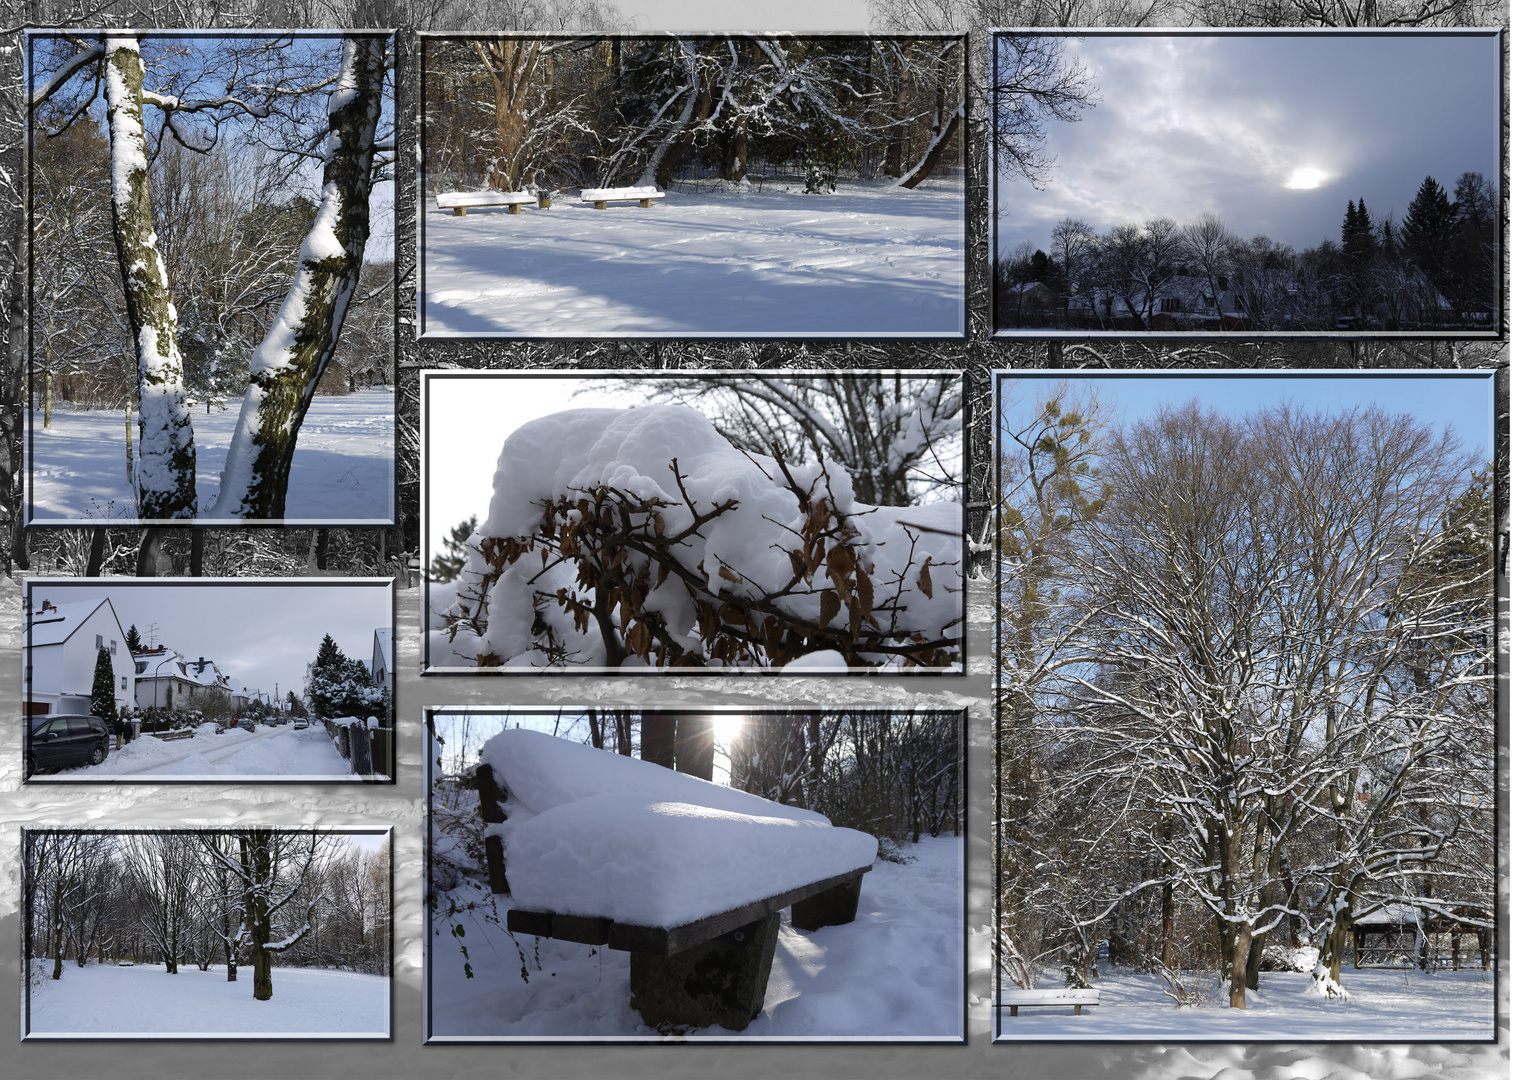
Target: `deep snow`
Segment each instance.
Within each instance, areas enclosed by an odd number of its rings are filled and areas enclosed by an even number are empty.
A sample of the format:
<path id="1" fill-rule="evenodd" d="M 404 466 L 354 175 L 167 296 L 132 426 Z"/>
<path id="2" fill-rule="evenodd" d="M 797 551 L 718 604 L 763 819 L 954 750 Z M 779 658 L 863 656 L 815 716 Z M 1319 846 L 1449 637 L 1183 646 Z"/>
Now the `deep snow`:
<path id="1" fill-rule="evenodd" d="M 428 975 L 426 1038 L 430 1040 L 493 1038 L 586 1041 L 605 1039 L 860 1039 L 958 1042 L 964 1035 L 964 838 L 939 837 L 906 847 L 915 861 L 905 864 L 879 862 L 865 877 L 856 921 L 807 933 L 795 931 L 784 913 L 763 1011 L 741 1034 L 717 1027 L 665 1034 L 646 1026 L 631 1005 L 628 955 L 606 948 L 507 934 L 478 911 L 448 918 L 443 903 L 433 916 L 425 950 Z M 458 904 L 491 902 L 491 894 L 465 885 L 452 894 Z M 521 979 L 519 945 L 527 959 L 528 982 Z M 462 924 L 465 937 L 452 936 L 451 922 Z"/>
<path id="2" fill-rule="evenodd" d="M 252 969 L 241 968 L 237 981 L 230 983 L 218 962 L 202 973 L 193 965 L 183 965 L 175 975 L 167 974 L 162 964 L 139 964 L 129 967 L 90 963 L 82 968 L 66 962 L 61 980 L 34 980 L 30 993 L 27 1038 L 69 1038 L 84 1035 L 108 1035 L 112 1037 L 305 1037 L 386 1038 L 390 1033 L 390 980 L 381 976 L 307 968 L 273 968 L 273 998 L 262 1003 L 253 999 Z M 33 961 L 50 971 L 51 961 Z"/>
<path id="3" fill-rule="evenodd" d="M 550 210 L 470 211 L 460 218 L 424 200 L 421 333 L 436 335 L 501 334 L 540 337 L 731 335 L 957 336 L 964 332 L 964 192 L 960 180 L 928 180 L 911 191 L 886 183 L 841 182 L 835 194 L 807 195 L 797 190 L 673 190 L 649 209 L 619 202 L 602 211 L 577 201 L 577 192 L 559 194 Z"/>
<path id="4" fill-rule="evenodd" d="M 1346 1004 L 1327 1001 L 1310 994 L 1311 976 L 1302 972 L 1262 972 L 1260 990 L 1247 992 L 1247 1010 L 1231 1009 L 1226 1002 L 1194 1008 L 1179 1008 L 1162 992 L 1162 985 L 1154 976 L 1110 972 L 1105 963 L 1102 975 L 1089 981 L 1101 991 L 1101 1004 L 1075 1016 L 1071 1007 L 1019 1007 L 1016 1019 L 1000 1008 L 994 1029 L 999 1039 L 1086 1041 L 1127 1040 L 1189 1041 L 1193 1040 L 1294 1041 L 1390 1040 L 1452 1042 L 1490 1039 L 1494 1036 L 1495 974 L 1472 970 L 1431 973 L 1390 969 L 1343 969 L 1341 980 L 1353 999 Z M 1433 1075 L 1408 1071 L 1394 1076 Z M 1295 1075 L 1326 1076 L 1322 1071 Z M 1044 985 L 1061 985 L 1054 979 Z"/>
<path id="5" fill-rule="evenodd" d="M 826 817 L 642 761 L 528 729 L 509 729 L 487 740 L 481 756 L 511 793 L 504 806 L 508 820 L 485 831 L 502 838 L 507 877 L 517 906 L 639 925 L 672 928 L 874 864 L 878 841 L 867 833 L 833 826 Z"/>
<path id="6" fill-rule="evenodd" d="M 370 389 L 343 396 L 316 396 L 301 427 L 292 465 L 284 521 L 289 524 L 382 524 L 393 520 L 395 399 L 391 389 Z M 85 410 L 55 403 L 50 427 L 43 429 L 40 407 L 30 414 L 30 481 L 33 524 L 98 524 L 135 521 L 134 493 L 127 479 L 123 414 L 113 410 Z M 192 409 L 196 446 L 198 504 L 206 511 L 217 495 L 223 467 L 239 412 L 239 401 L 233 401 L 225 411 Z M 133 420 L 133 439 L 137 440 L 137 421 Z"/>
<path id="7" fill-rule="evenodd" d="M 100 766 L 85 766 L 34 776 L 35 781 L 171 779 L 181 780 L 246 778 L 253 779 L 278 777 L 283 780 L 321 779 L 327 781 L 353 779 L 349 763 L 339 754 L 323 725 L 316 723 L 298 732 L 291 724 L 273 728 L 260 725 L 252 733 L 236 727 L 219 734 L 199 729 L 193 737 L 164 741 L 152 735 L 142 735 L 118 750 L 114 748 Z"/>

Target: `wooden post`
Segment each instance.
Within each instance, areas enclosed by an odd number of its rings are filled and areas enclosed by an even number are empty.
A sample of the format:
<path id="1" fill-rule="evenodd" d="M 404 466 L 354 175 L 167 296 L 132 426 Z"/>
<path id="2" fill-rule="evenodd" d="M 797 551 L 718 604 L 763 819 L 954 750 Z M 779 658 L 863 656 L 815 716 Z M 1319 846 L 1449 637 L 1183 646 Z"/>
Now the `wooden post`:
<path id="1" fill-rule="evenodd" d="M 856 918 L 863 878 L 862 873 L 849 881 L 823 891 L 793 904 L 791 908 L 791 923 L 796 930 L 809 931 L 825 926 L 842 925 L 853 922 Z"/>
<path id="2" fill-rule="evenodd" d="M 342 757 L 348 761 L 351 757 L 350 734 L 350 729 L 348 725 L 336 725 L 338 731 L 339 751 Z"/>
<path id="3" fill-rule="evenodd" d="M 350 734 L 352 773 L 359 775 L 369 775 L 373 773 L 369 732 L 366 721 L 355 721 L 350 726 Z"/>
<path id="4" fill-rule="evenodd" d="M 674 767 L 677 771 L 709 781 L 714 778 L 714 719 L 708 714 L 680 714 L 675 717 Z"/>
<path id="5" fill-rule="evenodd" d="M 500 824 L 507 819 L 500 803 L 508 797 L 508 792 L 499 786 L 490 765 L 485 763 L 478 766 L 474 778 L 474 783 L 479 799 L 479 815 L 486 824 Z M 508 894 L 510 890 L 507 881 L 501 837 L 490 835 L 485 838 L 484 846 L 491 892 L 498 894 Z"/>
<path id="6" fill-rule="evenodd" d="M 781 915 L 777 911 L 758 921 L 671 957 L 635 952 L 631 954 L 631 1004 L 649 1026 L 671 1025 L 704 1026 L 716 1024 L 737 1032 L 746 1028 L 762 1009 L 778 936 Z"/>

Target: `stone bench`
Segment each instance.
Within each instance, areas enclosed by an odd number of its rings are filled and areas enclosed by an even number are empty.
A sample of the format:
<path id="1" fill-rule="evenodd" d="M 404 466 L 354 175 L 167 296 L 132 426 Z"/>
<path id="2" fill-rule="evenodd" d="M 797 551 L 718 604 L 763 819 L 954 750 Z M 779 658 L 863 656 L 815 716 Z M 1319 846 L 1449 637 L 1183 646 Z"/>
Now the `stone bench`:
<path id="1" fill-rule="evenodd" d="M 641 208 L 650 208 L 653 200 L 665 198 L 665 193 L 655 187 L 627 187 L 629 188 L 584 189 L 580 194 L 580 201 L 591 202 L 595 209 L 605 210 L 610 202 L 636 201 Z"/>
<path id="2" fill-rule="evenodd" d="M 1100 990 L 1093 988 L 1058 988 L 1033 990 L 1007 990 L 1002 993 L 999 1000 L 999 1008 L 1007 1007 L 1011 1016 L 1016 1017 L 1018 1007 L 1073 1005 L 1075 1015 L 1081 1015 L 1083 1005 L 1096 1006 L 1100 1004 Z"/>
<path id="3" fill-rule="evenodd" d="M 656 926 L 604 917 L 591 917 L 519 900 L 501 915 L 506 930 L 589 945 L 601 945 L 630 954 L 631 1004 L 649 1026 L 681 1025 L 696 1027 L 718 1024 L 731 1030 L 744 1030 L 762 1009 L 784 908 L 790 908 L 792 926 L 800 932 L 849 923 L 856 918 L 863 875 L 872 868 L 873 854 L 866 864 L 671 926 Z M 513 894 L 506 868 L 504 844 L 493 828 L 509 820 L 503 805 L 511 800 L 511 792 L 490 764 L 480 764 L 471 783 L 478 793 L 480 814 L 487 826 L 485 853 L 490 888 L 495 894 Z"/>
<path id="4" fill-rule="evenodd" d="M 507 207 L 510 214 L 517 214 L 522 206 L 537 203 L 537 196 L 522 192 L 480 191 L 482 192 L 446 192 L 436 196 L 437 207 L 441 209 L 452 209 L 455 216 L 464 216 L 468 208 L 479 207 L 492 208 Z"/>

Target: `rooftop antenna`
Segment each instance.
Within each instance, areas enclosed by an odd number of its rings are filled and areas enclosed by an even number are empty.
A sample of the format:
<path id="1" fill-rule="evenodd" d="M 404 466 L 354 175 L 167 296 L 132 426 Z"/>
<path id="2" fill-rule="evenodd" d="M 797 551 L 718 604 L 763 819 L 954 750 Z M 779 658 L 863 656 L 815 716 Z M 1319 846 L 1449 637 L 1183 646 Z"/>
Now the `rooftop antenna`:
<path id="1" fill-rule="evenodd" d="M 155 648 L 155 639 L 158 628 L 158 623 L 149 623 L 146 628 L 149 636 L 148 643 L 149 650 Z"/>

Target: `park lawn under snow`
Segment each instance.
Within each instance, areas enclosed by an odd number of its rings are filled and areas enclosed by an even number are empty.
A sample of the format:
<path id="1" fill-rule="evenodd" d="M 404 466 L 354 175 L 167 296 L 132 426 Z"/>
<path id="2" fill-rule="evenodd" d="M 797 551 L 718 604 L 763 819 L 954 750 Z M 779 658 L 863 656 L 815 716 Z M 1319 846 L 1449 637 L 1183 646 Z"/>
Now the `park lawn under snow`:
<path id="1" fill-rule="evenodd" d="M 520 336 L 851 335 L 960 335 L 964 318 L 964 191 L 960 180 L 930 180 L 909 191 L 887 182 L 841 182 L 836 193 L 807 196 L 798 189 L 672 191 L 647 209 L 621 202 L 602 210 L 560 195 L 549 210 L 471 210 L 459 218 L 427 198 L 423 236 L 424 334 L 503 334 Z"/>
<path id="2" fill-rule="evenodd" d="M 1084 1006 L 1082 1016 L 1074 1016 L 1072 1007 L 1020 1007 L 1016 1018 L 999 1008 L 994 1029 L 1000 1039 L 1087 1041 L 1126 1040 L 1192 1041 L 1207 1040 L 1321 1042 L 1346 1040 L 1432 1042 L 1489 1040 L 1495 1036 L 1495 975 L 1478 969 L 1430 974 L 1407 970 L 1345 968 L 1341 982 L 1352 997 L 1346 1004 L 1314 997 L 1311 976 L 1304 972 L 1262 972 L 1260 991 L 1247 991 L 1247 1010 L 1232 1009 L 1225 1003 L 1180 1009 L 1162 992 L 1162 984 L 1152 975 L 1109 972 L 1090 981 L 1101 993 L 1100 1006 Z M 1054 977 L 1044 985 L 1060 986 Z M 1325 1076 L 1319 1072 L 1293 1075 Z"/>
<path id="3" fill-rule="evenodd" d="M 647 1026 L 630 1006 L 629 954 L 604 948 L 506 933 L 478 911 L 447 918 L 443 900 L 427 943 L 430 984 L 428 1034 L 430 1040 L 492 1038 L 576 1041 L 650 1039 L 847 1039 L 961 1041 L 964 1031 L 964 839 L 939 836 L 905 848 L 914 861 L 904 864 L 877 862 L 865 877 L 855 922 L 797 933 L 784 911 L 763 1010 L 740 1034 L 718 1026 L 664 1033 Z M 467 885 L 452 894 L 457 904 L 491 902 L 490 894 Z M 461 920 L 466 936 L 452 937 L 451 921 Z M 525 953 L 528 982 L 520 977 L 520 948 Z"/>
<path id="4" fill-rule="evenodd" d="M 342 758 L 321 723 L 299 731 L 288 725 L 272 728 L 258 725 L 252 733 L 236 727 L 219 734 L 200 729 L 190 738 L 164 740 L 145 734 L 109 754 L 100 766 L 82 766 L 36 777 L 41 780 L 171 778 L 179 780 L 275 777 L 291 780 L 318 778 L 326 780 L 362 778 L 351 775 L 349 762 Z"/>
<path id="5" fill-rule="evenodd" d="M 263 1002 L 253 1000 L 253 970 L 241 967 L 236 982 L 227 982 L 225 969 L 215 962 L 206 973 L 185 964 L 172 976 L 159 964 L 140 964 L 129 967 L 91 963 L 82 968 L 66 962 L 61 980 L 34 981 L 29 995 L 27 1037 L 76 1037 L 81 1035 L 138 1036 L 249 1036 L 385 1038 L 390 1034 L 390 981 L 382 976 L 308 968 L 273 968 L 273 998 Z M 32 962 L 51 973 L 51 960 Z"/>
<path id="6" fill-rule="evenodd" d="M 315 396 L 302 426 L 293 459 L 284 520 L 289 524 L 386 523 L 393 519 L 395 399 L 392 389 L 374 388 L 342 396 Z M 34 524 L 96 524 L 136 520 L 135 498 L 126 470 L 124 415 L 111 409 L 86 410 L 55 404 L 50 427 L 43 429 L 40 409 L 32 412 L 30 473 Z M 237 399 L 225 411 L 192 409 L 196 446 L 198 503 L 204 511 L 210 508 L 218 492 L 222 470 L 239 412 Z M 137 440 L 137 419 L 133 418 L 133 438 Z"/>

